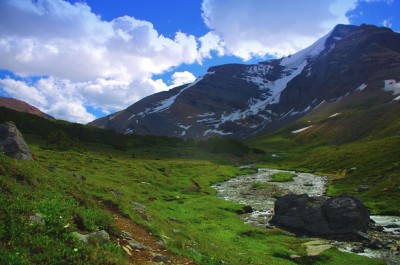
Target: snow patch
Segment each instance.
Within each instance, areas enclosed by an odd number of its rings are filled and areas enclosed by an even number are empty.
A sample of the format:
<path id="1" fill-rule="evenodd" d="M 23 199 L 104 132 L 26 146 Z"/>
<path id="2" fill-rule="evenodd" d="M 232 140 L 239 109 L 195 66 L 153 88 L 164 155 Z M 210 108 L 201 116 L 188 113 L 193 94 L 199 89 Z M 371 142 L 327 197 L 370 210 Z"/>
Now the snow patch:
<path id="1" fill-rule="evenodd" d="M 314 125 L 309 125 L 311 126 L 305 127 L 291 132 L 294 134 L 296 134 L 306 130 L 312 127 Z"/>
<path id="2" fill-rule="evenodd" d="M 340 113 L 336 113 L 328 117 L 331 118 L 335 117 L 342 114 Z"/>
<path id="3" fill-rule="evenodd" d="M 161 112 L 166 110 L 175 102 L 176 98 L 186 90 L 191 87 L 195 85 L 199 82 L 204 79 L 205 76 L 210 75 L 216 73 L 214 72 L 207 72 L 205 75 L 198 78 L 193 82 L 189 84 L 178 92 L 177 94 L 169 98 L 159 102 L 159 105 L 151 110 L 152 111 L 147 112 L 147 114 L 153 114 L 151 113 Z"/>
<path id="4" fill-rule="evenodd" d="M 359 86 L 356 90 L 357 91 L 363 91 L 367 86 L 364 82 L 363 84 Z"/>
<path id="5" fill-rule="evenodd" d="M 205 113 L 196 115 L 196 117 L 208 117 L 213 116 L 216 114 L 212 112 L 207 112 Z"/>
<path id="6" fill-rule="evenodd" d="M 233 133 L 231 132 L 225 132 L 220 130 L 212 129 L 208 129 L 210 130 L 206 130 L 203 135 L 204 136 L 208 135 L 210 133 L 214 133 L 222 135 L 229 135 Z"/>
<path id="7" fill-rule="evenodd" d="M 293 68 L 298 67 L 301 63 L 310 58 L 318 55 L 326 48 L 325 43 L 326 41 L 330 36 L 333 30 L 330 31 L 330 32 L 323 37 L 307 48 L 291 56 L 287 57 L 282 60 L 281 65 L 289 68 Z"/>
<path id="8" fill-rule="evenodd" d="M 388 80 L 384 80 L 384 91 L 393 92 L 393 95 L 397 95 L 400 94 L 400 82 L 396 82 L 396 80 L 392 79 Z"/>
<path id="9" fill-rule="evenodd" d="M 126 129 L 124 133 L 125 135 L 129 134 L 133 134 L 134 129 L 128 129 L 130 128 Z"/>
<path id="10" fill-rule="evenodd" d="M 187 130 L 192 126 L 188 125 L 190 126 L 186 126 L 179 124 L 178 124 L 178 127 L 183 128 L 181 129 Z"/>

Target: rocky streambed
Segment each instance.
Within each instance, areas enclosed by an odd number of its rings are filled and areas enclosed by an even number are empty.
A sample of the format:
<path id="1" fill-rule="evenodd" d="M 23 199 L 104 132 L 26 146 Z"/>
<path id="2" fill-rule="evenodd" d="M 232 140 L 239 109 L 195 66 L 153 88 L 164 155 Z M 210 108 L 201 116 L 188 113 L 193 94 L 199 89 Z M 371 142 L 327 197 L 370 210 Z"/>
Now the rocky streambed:
<path id="1" fill-rule="evenodd" d="M 240 215 L 242 219 L 245 223 L 255 226 L 270 229 L 275 228 L 269 222 L 273 215 L 273 211 L 276 198 L 288 193 L 301 194 L 307 194 L 310 196 L 325 196 L 328 178 L 326 177 L 307 173 L 303 173 L 270 169 L 259 169 L 257 173 L 250 175 L 246 175 L 237 177 L 225 182 L 212 185 L 218 191 L 217 196 L 225 200 L 231 201 L 252 207 L 253 212 Z M 371 218 L 380 231 L 372 231 L 363 242 L 343 242 L 331 240 L 330 243 L 335 246 L 344 251 L 348 251 L 371 257 L 379 257 L 384 258 L 389 265 L 394 264 L 400 264 L 399 243 L 400 245 L 400 217 L 392 216 L 371 216 Z M 280 172 L 288 172 L 297 174 L 293 181 L 283 182 L 271 182 L 273 174 Z"/>

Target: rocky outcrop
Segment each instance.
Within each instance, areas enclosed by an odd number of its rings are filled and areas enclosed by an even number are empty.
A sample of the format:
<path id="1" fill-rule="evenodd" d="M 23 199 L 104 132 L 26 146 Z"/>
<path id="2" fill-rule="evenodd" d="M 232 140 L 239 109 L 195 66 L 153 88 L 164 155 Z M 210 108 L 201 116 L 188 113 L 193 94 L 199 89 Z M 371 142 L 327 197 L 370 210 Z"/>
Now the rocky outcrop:
<path id="1" fill-rule="evenodd" d="M 360 200 L 353 196 L 343 195 L 334 197 L 327 199 L 321 196 L 315 197 L 310 197 L 306 194 L 297 195 L 293 194 L 288 194 L 278 199 L 275 203 L 275 214 L 271 221 L 273 224 L 297 231 L 313 235 L 322 236 L 339 235 L 350 236 L 354 235 L 358 231 L 366 232 L 369 227 L 370 218 L 367 209 Z"/>
<path id="2" fill-rule="evenodd" d="M 19 160 L 32 160 L 32 154 L 29 148 L 22 135 L 13 122 L 7 122 L 0 124 L 0 150 L 6 155 Z"/>

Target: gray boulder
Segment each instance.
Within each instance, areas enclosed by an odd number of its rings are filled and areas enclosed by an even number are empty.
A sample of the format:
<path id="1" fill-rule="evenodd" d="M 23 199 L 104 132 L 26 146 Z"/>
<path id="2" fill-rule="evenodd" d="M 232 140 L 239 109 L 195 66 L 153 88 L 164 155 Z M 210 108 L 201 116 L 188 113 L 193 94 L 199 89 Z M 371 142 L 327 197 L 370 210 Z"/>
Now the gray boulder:
<path id="1" fill-rule="evenodd" d="M 299 195 L 293 194 L 288 194 L 278 199 L 275 203 L 275 214 L 272 219 L 271 223 L 287 228 L 295 230 L 303 233 L 320 236 L 339 235 L 354 235 L 356 231 L 366 232 L 369 226 L 369 215 L 367 210 L 360 200 L 353 196 L 343 195 L 334 197 L 327 199 L 324 197 L 310 197 L 306 194 Z"/>
<path id="2" fill-rule="evenodd" d="M 19 160 L 32 160 L 32 154 L 29 148 L 22 135 L 13 122 L 7 122 L 0 124 L 0 150 L 6 155 Z"/>
<path id="3" fill-rule="evenodd" d="M 99 231 L 84 235 L 77 232 L 73 232 L 73 236 L 77 238 L 79 240 L 87 244 L 90 243 L 94 243 L 98 242 L 98 243 L 102 244 L 106 243 L 110 241 L 110 237 L 108 233 L 104 230 L 100 230 L 102 231 Z"/>

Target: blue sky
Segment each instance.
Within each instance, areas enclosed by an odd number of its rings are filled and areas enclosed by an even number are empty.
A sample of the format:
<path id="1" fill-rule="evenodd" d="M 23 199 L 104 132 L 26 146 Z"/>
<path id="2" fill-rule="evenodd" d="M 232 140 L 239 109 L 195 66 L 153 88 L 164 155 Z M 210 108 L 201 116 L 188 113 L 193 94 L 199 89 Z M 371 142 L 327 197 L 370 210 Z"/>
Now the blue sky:
<path id="1" fill-rule="evenodd" d="M 338 23 L 359 25 L 363 23 L 389 27 L 398 32 L 400 28 L 400 0 L 283 0 L 248 0 L 115 0 L 1 0 L 0 5 L 0 95 L 17 98 L 23 100 L 60 119 L 83 123 L 127 107 L 145 96 L 187 83 L 204 74 L 210 66 L 228 63 L 255 63 L 271 58 L 286 56 L 294 53 L 308 46 L 328 32 Z"/>

